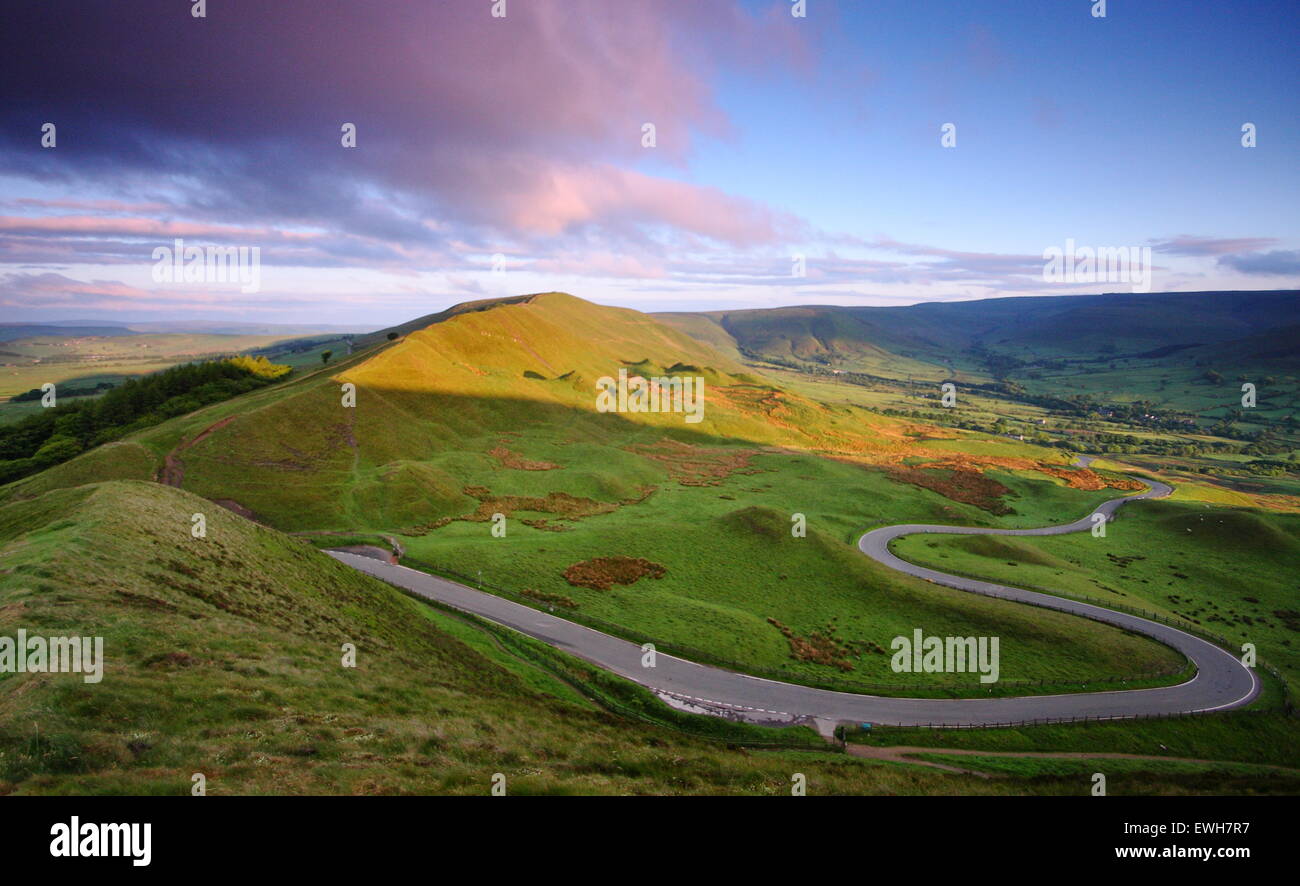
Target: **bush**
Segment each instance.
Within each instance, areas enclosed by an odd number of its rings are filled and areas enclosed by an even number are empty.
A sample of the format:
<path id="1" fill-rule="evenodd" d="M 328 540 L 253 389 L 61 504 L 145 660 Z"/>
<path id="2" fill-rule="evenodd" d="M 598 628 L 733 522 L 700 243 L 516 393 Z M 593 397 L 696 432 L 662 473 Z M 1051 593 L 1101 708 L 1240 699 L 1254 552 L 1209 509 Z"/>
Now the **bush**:
<path id="1" fill-rule="evenodd" d="M 56 464 L 74 457 L 82 451 L 84 447 L 76 440 L 68 437 L 56 436 L 51 438 L 33 455 L 33 460 L 37 463 L 44 466 Z"/>

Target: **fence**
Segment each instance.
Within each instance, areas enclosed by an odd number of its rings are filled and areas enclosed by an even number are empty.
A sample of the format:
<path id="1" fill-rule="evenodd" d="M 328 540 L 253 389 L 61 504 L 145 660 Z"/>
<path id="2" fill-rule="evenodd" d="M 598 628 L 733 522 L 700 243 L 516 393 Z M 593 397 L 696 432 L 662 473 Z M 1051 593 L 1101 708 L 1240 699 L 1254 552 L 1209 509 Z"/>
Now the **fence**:
<path id="1" fill-rule="evenodd" d="M 977 729 L 1018 728 L 1030 726 L 1119 722 L 1180 719 L 1203 716 L 1212 712 L 1183 711 L 1154 714 L 1138 714 L 1122 716 L 1077 716 L 1053 718 L 1041 718 L 1001 722 L 960 724 L 948 723 L 925 723 L 893 724 L 880 721 L 872 721 L 872 727 L 884 727 L 892 731 L 928 731 L 938 729 Z M 1217 712 L 1223 716 L 1275 715 L 1292 715 L 1293 709 L 1273 706 L 1273 708 L 1254 708 Z M 856 734 L 865 734 L 870 731 L 855 726 L 847 731 Z M 837 734 L 845 735 L 844 727 L 840 727 Z"/>

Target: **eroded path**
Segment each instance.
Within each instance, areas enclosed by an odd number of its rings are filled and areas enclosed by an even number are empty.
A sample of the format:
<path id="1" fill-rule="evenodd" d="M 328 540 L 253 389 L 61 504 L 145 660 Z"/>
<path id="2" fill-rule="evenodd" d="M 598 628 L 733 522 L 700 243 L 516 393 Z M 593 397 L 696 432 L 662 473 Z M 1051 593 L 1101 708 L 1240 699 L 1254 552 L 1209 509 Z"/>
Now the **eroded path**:
<path id="1" fill-rule="evenodd" d="M 1228 766 L 1235 765 L 1234 761 L 1215 760 L 1174 756 L 1103 752 L 1044 752 L 1022 751 L 992 751 L 972 749 L 958 749 L 929 746 L 875 746 L 851 744 L 845 748 L 851 756 L 896 763 L 908 763 L 983 777 L 1004 777 L 985 771 L 965 768 L 932 760 L 921 759 L 916 755 L 941 755 L 947 757 L 962 757 L 1024 759 L 1104 760 L 1134 760 Z M 1241 764 L 1259 766 L 1281 773 L 1294 774 L 1300 771 L 1290 767 L 1267 764 Z"/>
<path id="2" fill-rule="evenodd" d="M 213 433 L 235 420 L 236 416 L 229 416 L 218 421 L 209 426 L 191 439 L 178 444 L 173 450 L 166 455 L 164 464 L 156 480 L 162 484 L 178 488 L 182 487 L 184 476 L 184 465 L 180 457 L 181 453 L 200 443 Z"/>

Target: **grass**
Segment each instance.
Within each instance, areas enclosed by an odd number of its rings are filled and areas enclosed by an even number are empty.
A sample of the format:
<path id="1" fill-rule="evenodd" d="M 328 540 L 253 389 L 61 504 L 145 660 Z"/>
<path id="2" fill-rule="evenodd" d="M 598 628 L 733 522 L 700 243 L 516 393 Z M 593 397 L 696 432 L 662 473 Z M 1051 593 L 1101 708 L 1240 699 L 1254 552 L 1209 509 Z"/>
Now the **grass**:
<path id="1" fill-rule="evenodd" d="M 1095 773 L 1104 774 L 1106 796 L 1215 795 L 1241 795 L 1245 796 L 1294 795 L 1300 791 L 1300 771 L 1281 771 L 1267 766 L 1233 763 L 1102 758 L 1074 759 L 933 754 L 912 754 L 914 759 L 983 772 L 997 778 L 1012 778 L 1032 784 L 1040 791 L 1089 796 L 1093 790 Z"/>
<path id="2" fill-rule="evenodd" d="M 304 352 L 302 374 L 282 385 L 203 409 L 0 489 L 0 627 L 105 635 L 111 649 L 108 678 L 93 688 L 68 675 L 0 676 L 0 788 L 8 792 L 185 793 L 192 771 L 207 772 L 213 793 L 485 793 L 493 771 L 506 773 L 512 793 L 787 793 L 792 771 L 808 773 L 811 793 L 1073 793 L 1072 775 L 1026 771 L 993 781 L 814 750 L 755 750 L 774 741 L 814 747 L 806 729 L 781 734 L 671 711 L 641 689 L 512 632 L 410 599 L 315 552 L 312 544 L 399 541 L 415 563 L 482 578 L 510 593 L 577 604 L 565 614 L 809 683 L 843 682 L 910 695 L 987 695 L 968 675 L 893 675 L 878 648 L 909 632 L 1003 637 L 1002 692 L 1071 691 L 1081 681 L 1178 669 L 1178 657 L 1158 643 L 1085 620 L 954 591 L 883 570 L 854 549 L 861 531 L 896 522 L 933 522 L 1016 527 L 1074 520 L 1117 491 L 1073 489 L 1049 473 L 1070 461 L 1068 452 L 944 426 L 953 417 L 894 391 L 834 384 L 791 371 L 757 375 L 716 328 L 686 324 L 723 346 L 720 353 L 646 316 L 551 293 L 475 311 L 314 367 Z M 1132 723 L 1089 734 L 1023 731 L 1024 742 L 1092 742 L 1111 752 L 1158 736 L 1179 755 L 1248 763 L 1294 753 L 1294 722 L 1257 714 Z M 1277 631 L 1276 617 L 1224 604 L 1218 585 L 1276 575 L 1266 545 L 1222 549 L 1201 575 L 1183 568 L 1203 554 L 1180 537 L 1125 533 L 1149 505 L 1128 506 L 1106 540 L 1181 557 L 1177 565 L 1189 615 L 1234 617 L 1218 629 Z M 593 380 L 626 368 L 652 375 L 684 363 L 707 379 L 705 422 L 685 426 L 677 415 L 595 413 Z M 1064 594 L 1151 566 L 1130 558 L 1117 574 L 1067 551 L 1021 546 L 963 551 L 969 565 L 1015 562 Z M 643 559 L 664 572 L 603 590 L 564 580 L 571 565 L 614 555 Z M 947 498 L 942 481 L 925 490 L 893 478 L 898 466 L 942 478 L 955 470 L 981 474 L 999 507 Z M 144 484 L 170 455 L 183 466 L 183 491 Z M 925 741 L 1004 742 L 1007 730 L 929 733 Z M 1151 792 L 1186 789 L 1189 773 L 1156 771 L 1143 784 Z M 998 415 L 1002 400 L 962 395 L 963 415 Z M 338 667 L 341 643 L 357 643 L 362 667 Z M 212 505 L 215 498 L 251 509 L 261 527 Z M 863 366 L 884 373 L 890 355 L 864 349 Z M 208 539 L 188 536 L 194 511 L 208 515 Z M 1275 662 L 1285 634 L 1272 633 L 1260 650 Z M 1224 777 L 1213 790 L 1250 793 L 1255 787 Z M 356 409 L 341 406 L 343 382 L 357 385 Z M 506 515 L 507 535 L 492 536 L 492 511 Z M 790 534 L 794 513 L 807 518 L 806 538 Z M 1087 534 L 1040 541 L 1095 544 Z M 802 648 L 824 660 L 793 658 Z"/>
<path id="3" fill-rule="evenodd" d="M 494 773 L 504 773 L 510 794 L 788 794 L 793 773 L 805 773 L 811 794 L 927 794 L 1016 792 L 1012 785 L 848 757 L 820 747 L 806 730 L 778 736 L 812 750 L 760 750 L 774 731 L 674 712 L 653 701 L 644 690 L 518 635 L 423 605 L 282 534 L 213 509 L 206 539 L 191 538 L 189 516 L 209 504 L 187 492 L 145 483 L 116 481 L 54 491 L 0 507 L 0 630 L 9 635 L 20 625 L 33 634 L 103 636 L 106 662 L 103 682 L 87 685 L 75 674 L 8 674 L 0 681 L 0 791 L 6 794 L 187 794 L 195 771 L 205 774 L 210 794 L 487 794 Z M 341 667 L 340 648 L 347 641 L 357 646 L 357 668 Z"/>
<path id="4" fill-rule="evenodd" d="M 0 772 L 5 792 L 104 792 L 185 793 L 193 770 L 206 772 L 213 793 L 485 791 L 491 772 L 524 773 L 524 785 L 540 792 L 625 790 L 694 782 L 691 763 L 670 777 L 666 761 L 683 752 L 706 769 L 716 769 L 711 754 L 736 759 L 717 787 L 749 767 L 743 755 L 685 733 L 684 721 L 700 721 L 699 734 L 737 742 L 771 740 L 771 731 L 663 710 L 675 729 L 614 717 L 573 688 L 592 676 L 570 659 L 567 681 L 539 667 L 522 637 L 505 643 L 461 618 L 435 611 L 288 538 L 221 512 L 209 513 L 207 539 L 188 537 L 189 514 L 208 505 L 190 494 L 149 484 L 115 482 L 63 490 L 0 508 L 0 539 L 7 569 L 0 583 L 6 634 L 20 623 L 31 633 L 104 636 L 107 662 L 103 683 L 87 685 L 76 675 L 10 674 L 0 680 L 5 725 L 0 732 Z M 339 650 L 344 641 L 357 644 L 358 668 L 341 668 Z M 604 691 L 629 697 L 640 690 L 626 686 Z"/>
<path id="5" fill-rule="evenodd" d="M 685 652 L 705 649 L 710 659 L 783 679 L 906 695 L 988 695 L 991 689 L 966 675 L 894 674 L 884 653 L 893 638 L 921 627 L 930 634 L 1003 637 L 1002 681 L 993 693 L 1067 691 L 1111 677 L 1176 681 L 1183 661 L 1166 647 L 1105 625 L 963 593 L 895 574 L 860 556 L 855 539 L 873 526 L 912 521 L 1019 527 L 1075 518 L 1117 492 L 1076 490 L 1035 469 L 1067 460 L 1057 452 L 820 403 L 747 374 L 744 368 L 635 312 L 596 307 L 569 296 L 553 295 L 457 317 L 263 391 L 197 412 L 130 438 L 140 461 L 117 475 L 148 478 L 169 453 L 184 466 L 183 487 L 210 499 L 237 502 L 261 521 L 287 531 L 397 538 L 414 563 L 467 575 L 534 600 L 570 598 L 575 619 L 601 623 Z M 684 426 L 679 416 L 600 414 L 592 411 L 594 379 L 631 363 L 657 373 L 677 362 L 696 366 L 708 381 L 705 422 Z M 889 471 L 905 459 L 920 460 L 920 472 L 979 471 L 1006 491 L 996 514 L 893 479 Z M 564 572 L 575 564 L 612 555 L 642 558 L 665 569 L 663 576 L 605 590 L 571 586 Z M 852 670 L 802 657 L 798 640 L 818 633 L 834 637 Z M 0 498 L 21 497 L 66 481 L 49 475 L 46 480 L 0 490 Z M 63 467 L 69 484 L 93 476 L 95 465 L 76 460 Z M 342 408 L 339 387 L 345 379 L 358 385 L 356 408 Z M 497 511 L 507 517 L 506 537 L 494 537 L 487 519 Z M 796 512 L 807 519 L 806 539 L 790 533 Z"/>
<path id="6" fill-rule="evenodd" d="M 874 727 L 869 733 L 851 731 L 847 739 L 852 743 L 883 747 L 914 746 L 931 748 L 1014 753 L 1115 753 L 1277 765 L 1300 770 L 1300 718 L 1280 713 L 1244 711 L 1193 717 L 1038 725 L 1021 727 L 969 730 Z"/>
<path id="7" fill-rule="evenodd" d="M 1190 502 L 1154 500 L 1128 504 L 1108 526 L 1105 539 L 1086 534 L 1049 537 L 1017 537 L 910 536 L 895 541 L 894 551 L 904 558 L 931 567 L 1024 587 L 1041 588 L 1065 595 L 1112 601 L 1189 622 L 1205 631 L 1227 637 L 1233 644 L 1254 643 L 1258 656 L 1276 666 L 1291 684 L 1292 701 L 1300 681 L 1300 613 L 1297 609 L 1296 563 L 1300 561 L 1300 516 L 1253 509 L 1211 507 Z"/>
<path id="8" fill-rule="evenodd" d="M 909 493 L 880 472 L 792 455 L 764 455 L 753 460 L 765 473 L 732 478 L 705 489 L 667 485 L 639 504 L 576 522 L 570 531 L 551 532 L 520 525 L 523 514 L 511 515 L 505 538 L 494 538 L 484 523 L 453 522 L 423 535 L 398 536 L 414 564 L 430 564 L 518 592 L 524 588 L 570 597 L 579 607 L 567 617 L 613 623 L 663 645 L 708 650 L 715 658 L 761 669 L 778 669 L 789 679 L 878 689 L 899 694 L 989 694 L 967 675 L 894 674 L 885 653 L 892 639 L 922 625 L 929 634 L 1016 636 L 1016 644 L 1004 643 L 1001 692 L 1049 691 L 1025 686 L 1018 681 L 1079 682 L 1179 668 L 1180 658 L 1160 645 L 1091 622 L 950 590 L 897 575 L 862 556 L 852 544 L 862 529 L 877 523 L 898 522 L 878 513 Z M 564 576 L 568 566 L 616 552 L 667 566 L 664 576 L 601 590 L 572 585 Z M 829 627 L 851 648 L 852 671 L 791 659 L 791 643 L 767 619 L 776 619 L 802 636 Z M 791 537 L 790 501 L 806 509 L 808 537 Z M 809 487 L 836 486 L 843 494 L 836 499 L 808 500 Z M 698 556 L 699 538 L 709 538 L 709 557 Z M 737 574 L 734 563 L 764 564 Z"/>
<path id="9" fill-rule="evenodd" d="M 0 397 L 8 397 L 37 388 L 48 382 L 58 385 L 75 382 L 77 386 L 105 381 L 118 382 L 126 378 L 151 373 L 182 362 L 233 354 L 257 348 L 265 348 L 288 340 L 282 335 L 231 335 L 188 333 L 168 333 L 113 336 L 45 336 L 1 342 L 0 347 L 5 353 L 0 361 Z"/>

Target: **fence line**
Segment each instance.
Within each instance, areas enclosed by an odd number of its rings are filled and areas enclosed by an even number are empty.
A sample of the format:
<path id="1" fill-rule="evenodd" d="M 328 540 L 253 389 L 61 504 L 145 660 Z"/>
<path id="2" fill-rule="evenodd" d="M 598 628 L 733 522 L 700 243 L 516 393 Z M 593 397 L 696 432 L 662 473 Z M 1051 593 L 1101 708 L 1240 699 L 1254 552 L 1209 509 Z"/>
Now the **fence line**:
<path id="1" fill-rule="evenodd" d="M 1191 711 L 1170 712 L 1154 714 L 1138 714 L 1119 716 L 1078 716 L 1032 719 L 990 723 L 933 723 L 916 724 L 888 723 L 881 721 L 872 721 L 871 727 L 885 727 L 891 730 L 908 730 L 927 731 L 939 729 L 973 729 L 1018 728 L 1027 726 L 1117 722 L 1123 721 L 1180 719 L 1203 716 L 1207 713 L 1217 713 L 1223 716 L 1250 715 L 1291 715 L 1294 711 L 1289 707 L 1254 708 L 1217 712 Z M 869 731 L 858 727 L 851 730 L 855 734 L 864 734 Z"/>

